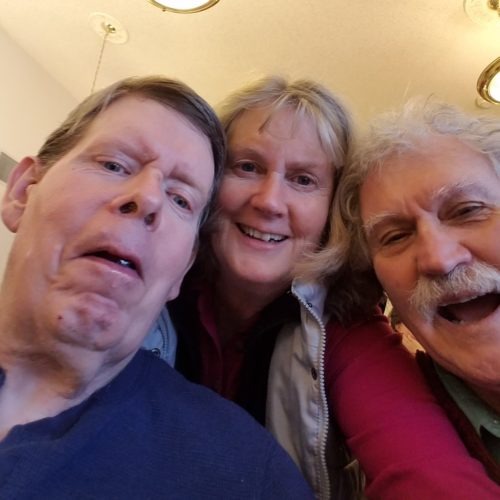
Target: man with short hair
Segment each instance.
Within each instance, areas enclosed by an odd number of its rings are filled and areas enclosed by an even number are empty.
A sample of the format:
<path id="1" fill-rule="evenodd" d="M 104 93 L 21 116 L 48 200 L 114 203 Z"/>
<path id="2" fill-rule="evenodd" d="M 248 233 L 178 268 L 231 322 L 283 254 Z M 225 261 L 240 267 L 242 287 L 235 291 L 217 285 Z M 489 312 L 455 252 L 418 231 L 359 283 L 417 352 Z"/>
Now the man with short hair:
<path id="1" fill-rule="evenodd" d="M 189 88 L 179 82 L 158 77 L 123 80 L 87 98 L 47 140 L 36 157 L 26 157 L 12 170 L 2 208 L 2 220 L 15 235 L 0 292 L 0 497 L 11 498 L 310 498 L 306 484 L 282 449 L 242 411 L 200 387 L 191 384 L 153 355 L 139 348 L 165 301 L 174 298 L 195 254 L 198 231 L 223 165 L 225 150 L 223 132 L 211 108 Z"/>
<path id="2" fill-rule="evenodd" d="M 460 433 L 471 454 L 480 459 L 491 477 L 500 483 L 500 120 L 469 117 L 455 108 L 433 101 L 408 103 L 400 114 L 393 113 L 379 119 L 361 144 L 343 181 L 341 192 L 342 211 L 355 235 L 352 250 L 358 269 L 373 267 L 377 278 L 404 322 L 423 346 L 427 354 L 419 353 L 419 361 L 433 389 Z"/>

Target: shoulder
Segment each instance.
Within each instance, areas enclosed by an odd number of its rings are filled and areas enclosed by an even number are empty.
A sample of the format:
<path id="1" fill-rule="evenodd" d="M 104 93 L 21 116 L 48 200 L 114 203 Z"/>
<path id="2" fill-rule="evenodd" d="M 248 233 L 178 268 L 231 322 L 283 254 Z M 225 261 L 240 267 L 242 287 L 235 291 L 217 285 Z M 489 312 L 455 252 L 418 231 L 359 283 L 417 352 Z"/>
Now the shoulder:
<path id="1" fill-rule="evenodd" d="M 355 373 L 367 379 L 368 373 L 376 373 L 385 379 L 389 376 L 401 377 L 401 384 L 406 380 L 422 379 L 414 359 L 401 343 L 401 336 L 393 331 L 387 319 L 380 311 L 376 310 L 370 317 L 347 326 L 332 322 L 327 327 L 326 361 L 327 377 L 333 383 L 342 373 L 352 378 Z"/>
<path id="2" fill-rule="evenodd" d="M 147 365 L 137 396 L 142 400 L 143 408 L 148 407 L 153 409 L 154 420 L 150 424 L 155 427 L 175 429 L 175 432 L 182 432 L 185 439 L 202 439 L 206 441 L 213 441 L 213 446 L 220 446 L 221 442 L 231 440 L 234 447 L 244 446 L 249 450 L 254 449 L 263 452 L 266 448 L 270 449 L 274 447 L 274 442 L 268 433 L 252 418 L 238 406 L 216 394 L 211 390 L 198 384 L 191 383 L 182 375 L 165 363 L 146 351 L 139 353 Z M 226 437 L 223 441 L 220 436 Z"/>
<path id="3" fill-rule="evenodd" d="M 278 496 L 285 492 L 293 498 L 309 498 L 304 481 L 289 457 L 266 430 L 241 408 L 204 387 L 190 382 L 165 363 L 147 352 L 139 353 L 142 362 L 147 364 L 138 397 L 130 407 L 135 424 L 133 431 L 141 435 L 141 448 L 147 449 L 148 460 L 163 469 L 168 466 L 170 470 L 189 471 L 194 475 L 201 473 L 209 475 L 214 485 L 220 484 L 235 491 L 254 492 L 256 498 L 275 498 L 266 494 L 266 490 L 275 491 Z M 301 492 L 301 496 L 294 496 L 294 490 Z"/>
<path id="4" fill-rule="evenodd" d="M 327 334 L 327 350 L 338 349 L 356 350 L 359 352 L 366 350 L 373 350 L 376 346 L 391 344 L 396 345 L 400 345 L 400 336 L 393 331 L 386 316 L 385 317 L 377 307 L 366 317 L 360 318 L 347 324 L 342 324 L 335 320 L 330 320 L 326 326 Z"/>
<path id="5" fill-rule="evenodd" d="M 23 444 L 14 462 L 23 485 L 29 493 L 16 497 L 71 498 L 76 490 L 81 498 L 193 498 L 218 499 L 222 497 L 243 499 L 310 498 L 306 484 L 293 464 L 276 442 L 245 413 L 207 390 L 188 382 L 165 363 L 146 351 L 140 351 L 113 381 L 85 401 L 72 416 L 71 423 L 58 431 L 56 439 L 35 439 Z M 62 482 L 60 471 L 65 470 Z"/>

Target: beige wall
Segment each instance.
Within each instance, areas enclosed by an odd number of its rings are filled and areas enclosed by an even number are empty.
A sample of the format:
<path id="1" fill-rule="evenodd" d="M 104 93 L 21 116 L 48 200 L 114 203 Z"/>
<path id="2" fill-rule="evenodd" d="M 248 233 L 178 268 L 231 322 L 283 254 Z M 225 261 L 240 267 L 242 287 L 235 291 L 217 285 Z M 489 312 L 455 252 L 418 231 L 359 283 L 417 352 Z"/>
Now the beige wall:
<path id="1" fill-rule="evenodd" d="M 0 225 L 0 277 L 2 276 L 13 237 L 13 234 L 9 232 L 2 222 Z M 0 180 L 0 200 L 2 199 L 4 194 L 5 188 L 5 184 Z"/>
<path id="2" fill-rule="evenodd" d="M 67 114 L 76 104 L 76 100 L 33 60 L 0 29 L 0 150 L 17 160 L 24 156 L 36 153 L 45 138 L 64 118 Z M 0 221 L 0 277 L 3 273 L 13 236 Z M 5 183 L 0 180 L 0 200 L 5 192 Z"/>
<path id="3" fill-rule="evenodd" d="M 45 138 L 64 118 L 67 114 L 76 104 L 76 100 L 41 67 L 32 59 L 0 29 L 0 150 L 17 160 L 26 155 L 36 153 Z"/>

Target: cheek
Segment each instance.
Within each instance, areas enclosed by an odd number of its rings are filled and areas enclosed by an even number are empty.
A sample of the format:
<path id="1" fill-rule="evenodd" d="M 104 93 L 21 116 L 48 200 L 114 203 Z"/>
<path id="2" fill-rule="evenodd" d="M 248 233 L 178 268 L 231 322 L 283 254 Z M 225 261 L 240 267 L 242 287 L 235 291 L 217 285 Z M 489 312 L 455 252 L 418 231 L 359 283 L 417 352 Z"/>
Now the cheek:
<path id="1" fill-rule="evenodd" d="M 414 287 L 415 283 L 412 277 L 408 275 L 408 270 L 406 270 L 394 259 L 387 258 L 382 259 L 375 257 L 373 261 L 374 270 L 377 277 L 383 288 L 396 308 L 400 311 L 404 310 L 408 305 L 409 298 Z"/>
<path id="2" fill-rule="evenodd" d="M 244 196 L 244 190 L 241 185 L 241 184 L 227 177 L 225 177 L 222 182 L 217 199 L 217 206 L 220 212 L 224 213 L 229 212 L 229 213 L 237 209 L 241 205 L 241 201 Z"/>
<path id="3" fill-rule="evenodd" d="M 49 201 L 42 202 L 38 199 L 34 199 L 25 212 L 23 219 L 18 231 L 19 238 L 23 240 L 25 248 L 29 248 L 33 255 L 40 254 L 40 257 L 46 257 L 51 254 L 64 243 L 65 239 L 75 232 L 79 226 L 75 220 L 74 227 L 70 216 L 71 206 L 66 210 L 58 210 L 56 205 Z"/>
<path id="4" fill-rule="evenodd" d="M 377 278 L 381 284 L 384 290 L 389 294 L 393 296 L 392 302 L 396 299 L 397 292 L 400 290 L 399 281 L 398 277 L 396 276 L 394 272 L 391 272 L 391 263 L 386 259 L 380 259 L 376 257 L 373 260 L 373 265 Z"/>
<path id="5" fill-rule="evenodd" d="M 186 230 L 182 233 L 178 232 L 176 237 L 172 239 L 172 234 L 165 238 L 160 242 L 158 241 L 151 244 L 159 250 L 155 257 L 155 266 L 156 272 L 153 274 L 159 278 L 158 282 L 160 287 L 165 286 L 165 283 L 175 282 L 179 280 L 179 277 L 183 275 L 192 263 L 194 255 L 193 250 L 196 241 L 194 227 Z M 175 243 L 171 243 L 174 239 Z"/>
<path id="6" fill-rule="evenodd" d="M 219 223 L 217 224 L 217 228 L 213 231 L 210 242 L 212 251 L 216 259 L 219 264 L 226 261 L 225 254 L 229 252 L 225 249 L 227 249 L 229 243 L 229 247 L 232 240 L 224 235 L 224 227 L 228 227 L 223 220 L 219 220 Z"/>
<path id="7" fill-rule="evenodd" d="M 310 207 L 306 207 L 303 203 L 295 203 L 294 218 L 296 222 L 297 236 L 302 236 L 310 243 L 319 244 L 326 228 L 329 222 L 329 203 L 320 199 L 320 203 L 313 203 Z"/>
<path id="8" fill-rule="evenodd" d="M 40 191 L 36 192 L 37 196 L 33 198 L 34 203 L 31 208 L 39 226 L 44 225 L 47 230 L 51 230 L 63 234 L 71 234 L 78 233 L 79 229 L 94 213 L 101 197 L 103 197 L 93 189 L 91 191 L 86 184 L 78 179 L 78 184 L 72 183 L 74 185 L 78 185 L 78 189 L 69 189 L 61 183 L 40 184 Z"/>
<path id="9" fill-rule="evenodd" d="M 487 250 L 487 254 L 484 255 L 484 262 L 495 267 L 496 269 L 500 271 L 500 237 L 499 239 L 500 231 L 500 209 L 499 207 L 497 216 L 498 222 L 493 225 L 492 229 L 490 232 L 490 237 L 485 240 L 489 243 L 483 247 Z M 478 238 L 479 242 L 481 240 Z"/>

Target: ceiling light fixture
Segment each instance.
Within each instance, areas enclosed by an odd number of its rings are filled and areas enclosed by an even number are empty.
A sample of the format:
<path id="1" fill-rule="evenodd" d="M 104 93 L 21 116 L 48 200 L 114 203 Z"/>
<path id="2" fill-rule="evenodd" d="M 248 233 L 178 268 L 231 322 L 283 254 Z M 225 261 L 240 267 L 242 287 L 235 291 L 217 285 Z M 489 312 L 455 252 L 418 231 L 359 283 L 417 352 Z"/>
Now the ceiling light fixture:
<path id="1" fill-rule="evenodd" d="M 160 8 L 164 11 L 169 11 L 179 13 L 193 13 L 202 11 L 207 9 L 215 5 L 220 0 L 148 0 L 154 5 Z"/>
<path id="2" fill-rule="evenodd" d="M 107 14 L 95 12 L 89 16 L 89 23 L 92 29 L 103 39 L 101 46 L 90 92 L 92 94 L 95 90 L 97 79 L 99 74 L 104 51 L 106 44 L 108 41 L 115 44 L 124 44 L 128 39 L 128 33 L 118 20 Z"/>
<path id="3" fill-rule="evenodd" d="M 492 26 L 500 24 L 500 13 L 499 0 L 464 0 L 464 9 L 467 16 L 475 23 L 485 26 Z"/>
<path id="4" fill-rule="evenodd" d="M 492 62 L 483 70 L 478 79 L 477 84 L 477 90 L 480 96 L 485 100 L 491 103 L 500 104 L 500 58 L 498 58 Z"/>
<path id="5" fill-rule="evenodd" d="M 468 17 L 476 23 L 486 26 L 500 26 L 500 0 L 464 0 L 464 9 Z M 477 82 L 477 90 L 481 98 L 490 103 L 496 104 L 500 104 L 500 58 L 497 58 L 486 67 L 481 73 Z"/>

